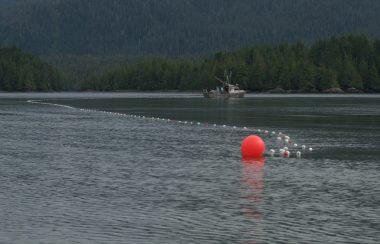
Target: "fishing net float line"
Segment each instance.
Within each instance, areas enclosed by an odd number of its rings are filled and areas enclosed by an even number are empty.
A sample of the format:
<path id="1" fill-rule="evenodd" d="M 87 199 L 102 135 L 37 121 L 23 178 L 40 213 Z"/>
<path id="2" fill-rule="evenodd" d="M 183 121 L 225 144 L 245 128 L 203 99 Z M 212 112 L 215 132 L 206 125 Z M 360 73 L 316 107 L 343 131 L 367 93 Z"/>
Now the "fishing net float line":
<path id="1" fill-rule="evenodd" d="M 299 145 L 292 140 L 289 135 L 285 134 L 282 132 L 272 131 L 256 128 L 244 126 L 234 126 L 223 124 L 218 124 L 214 123 L 212 124 L 205 122 L 199 122 L 156 117 L 152 116 L 143 116 L 141 115 L 113 112 L 102 110 L 90 109 L 78 108 L 66 105 L 54 103 L 47 102 L 43 100 L 27 100 L 28 103 L 46 105 L 78 110 L 84 112 L 95 112 L 115 116 L 138 119 L 166 122 L 176 123 L 184 125 L 195 126 L 201 126 L 208 127 L 221 128 L 227 130 L 232 130 L 241 131 L 252 132 L 258 135 L 273 139 L 275 141 L 273 147 L 269 151 L 265 153 L 267 156 L 274 157 L 281 157 L 288 158 L 292 157 L 301 158 L 302 155 L 307 152 L 312 152 L 313 148 L 305 146 L 307 145 Z"/>

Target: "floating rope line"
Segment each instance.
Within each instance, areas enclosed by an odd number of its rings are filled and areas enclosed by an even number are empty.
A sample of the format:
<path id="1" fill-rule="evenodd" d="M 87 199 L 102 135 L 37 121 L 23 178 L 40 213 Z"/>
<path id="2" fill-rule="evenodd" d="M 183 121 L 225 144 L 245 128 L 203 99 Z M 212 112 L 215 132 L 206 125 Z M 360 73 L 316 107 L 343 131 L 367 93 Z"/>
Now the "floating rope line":
<path id="1" fill-rule="evenodd" d="M 266 155 L 272 157 L 278 157 L 291 158 L 289 157 L 301 158 L 302 154 L 308 151 L 311 152 L 314 150 L 311 147 L 307 148 L 305 144 L 300 146 L 291 140 L 290 136 L 281 132 L 272 131 L 259 129 L 260 128 L 251 128 L 246 126 L 242 127 L 238 126 L 219 125 L 215 123 L 211 125 L 216 128 L 230 129 L 235 130 L 239 130 L 247 132 L 253 132 L 262 136 L 271 137 L 275 137 L 274 141 L 276 145 L 277 149 L 271 148 Z M 55 106 L 70 109 L 76 109 L 83 112 L 94 112 L 123 117 L 148 120 L 167 122 L 171 122 L 190 126 L 194 125 L 199 126 L 204 126 L 208 127 L 210 125 L 207 123 L 198 122 L 190 121 L 185 121 L 166 118 L 152 117 L 133 114 L 129 114 L 99 110 L 92 109 L 76 108 L 71 106 L 53 103 L 46 102 L 42 100 L 27 100 L 28 103 Z"/>
<path id="2" fill-rule="evenodd" d="M 71 109 L 77 109 L 74 107 L 66 105 L 58 104 L 43 102 L 39 100 L 27 100 L 28 103 L 36 104 L 40 104 L 54 106 L 66 108 Z"/>

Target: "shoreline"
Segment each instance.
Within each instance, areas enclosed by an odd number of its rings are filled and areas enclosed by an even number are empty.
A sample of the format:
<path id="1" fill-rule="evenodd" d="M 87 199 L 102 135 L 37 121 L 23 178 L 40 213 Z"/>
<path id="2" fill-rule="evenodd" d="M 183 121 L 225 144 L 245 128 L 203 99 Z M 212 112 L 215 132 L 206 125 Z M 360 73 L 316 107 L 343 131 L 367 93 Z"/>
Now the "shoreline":
<path id="1" fill-rule="evenodd" d="M 90 93 L 170 93 L 197 93 L 202 94 L 202 90 L 109 90 L 105 91 L 95 90 L 76 90 L 54 91 L 4 91 L 0 90 L 0 94 L 16 94 L 31 93 L 29 94 L 38 93 L 44 93 L 48 94 L 53 93 L 79 93 L 83 94 Z M 256 91 L 252 91 L 246 90 L 246 94 L 260 94 L 291 95 L 304 94 L 302 95 L 311 94 L 321 94 L 319 95 L 326 94 L 336 95 L 345 94 L 359 94 L 357 95 L 364 94 L 380 94 L 380 92 L 370 91 L 357 90 L 357 89 L 353 90 L 347 89 L 349 90 L 343 90 L 339 88 L 330 88 L 332 89 L 327 89 L 323 91 L 313 91 L 291 90 L 282 90 L 274 89 L 260 92 Z"/>
<path id="2" fill-rule="evenodd" d="M 211 100 L 221 100 L 218 98 L 204 98 L 202 93 L 198 91 L 155 91 L 151 92 L 133 91 L 124 91 L 90 92 L 67 91 L 63 92 L 0 92 L 0 99 L 116 99 L 131 98 L 136 99 L 143 98 L 171 98 L 175 99 L 180 98 L 193 98 Z M 250 99 L 259 98 L 303 98 L 307 97 L 312 98 L 380 98 L 380 93 L 341 93 L 337 94 L 317 93 L 247 93 L 244 98 L 229 98 L 235 100 L 243 100 L 246 98 Z"/>

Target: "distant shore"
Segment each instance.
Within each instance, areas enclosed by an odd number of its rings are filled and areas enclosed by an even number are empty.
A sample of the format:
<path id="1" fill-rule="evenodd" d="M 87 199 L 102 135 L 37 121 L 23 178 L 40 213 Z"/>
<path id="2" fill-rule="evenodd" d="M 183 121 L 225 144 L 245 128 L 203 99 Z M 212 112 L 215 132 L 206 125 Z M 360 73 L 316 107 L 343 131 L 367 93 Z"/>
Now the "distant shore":
<path id="1" fill-rule="evenodd" d="M 4 92 L 0 91 L 0 99 L 36 100 L 55 99 L 128 99 L 151 98 L 167 98 L 178 99 L 182 98 L 187 99 L 195 98 L 199 99 L 220 100 L 217 98 L 203 98 L 203 94 L 199 91 L 174 91 L 109 91 L 105 92 L 97 91 L 91 91 L 81 92 L 75 91 L 53 92 Z M 248 92 L 244 98 L 237 98 L 232 100 L 241 100 L 253 98 L 300 98 L 305 97 L 314 98 L 323 97 L 328 98 L 332 97 L 341 98 L 380 98 L 380 93 L 284 93 L 252 92 Z"/>
<path id="2" fill-rule="evenodd" d="M 68 93 L 80 94 L 95 93 L 170 93 L 168 94 L 177 93 L 191 93 L 198 94 L 196 93 L 202 94 L 202 91 L 198 90 L 111 90 L 107 91 L 89 90 L 78 90 L 56 91 L 1 91 L 0 89 L 0 94 L 28 94 L 26 93 L 33 94 L 37 93 L 46 94 L 52 94 L 56 93 L 58 94 L 63 93 L 61 94 Z M 346 89 L 344 90 L 340 88 L 334 88 L 328 89 L 321 91 L 311 90 L 313 91 L 297 90 L 286 90 L 279 88 L 266 91 L 254 91 L 246 90 L 247 94 L 290 94 L 288 95 L 297 94 L 380 94 L 380 92 L 370 91 L 366 91 L 360 90 L 353 88 Z"/>

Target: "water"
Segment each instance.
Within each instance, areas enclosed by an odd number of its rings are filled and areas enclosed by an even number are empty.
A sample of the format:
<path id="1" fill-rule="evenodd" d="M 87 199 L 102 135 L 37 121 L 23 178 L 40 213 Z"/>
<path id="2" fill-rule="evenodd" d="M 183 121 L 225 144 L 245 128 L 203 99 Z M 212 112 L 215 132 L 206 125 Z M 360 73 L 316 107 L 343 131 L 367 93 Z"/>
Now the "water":
<path id="1" fill-rule="evenodd" d="M 90 93 L 86 94 L 0 94 L 0 243 L 378 243 L 380 235 L 380 96 L 262 96 L 251 95 L 243 99 L 221 100 L 203 99 L 197 94 L 148 94 Z M 240 143 L 244 137 L 252 133 L 252 127 L 263 130 L 259 134 L 266 140 L 267 149 L 283 147 L 283 143 L 276 140 L 277 135 L 266 135 L 264 130 L 287 133 L 293 142 L 313 148 L 312 152 L 291 146 L 291 158 L 265 156 L 265 161 L 245 162 L 240 158 Z M 30 99 L 66 106 L 58 106 L 26 102 Z M 126 116 L 122 114 L 165 118 L 166 120 Z M 302 151 L 302 158 L 293 157 L 296 150 Z"/>

